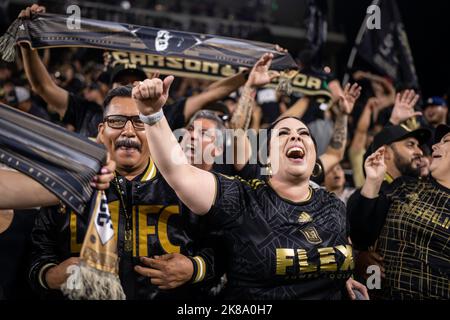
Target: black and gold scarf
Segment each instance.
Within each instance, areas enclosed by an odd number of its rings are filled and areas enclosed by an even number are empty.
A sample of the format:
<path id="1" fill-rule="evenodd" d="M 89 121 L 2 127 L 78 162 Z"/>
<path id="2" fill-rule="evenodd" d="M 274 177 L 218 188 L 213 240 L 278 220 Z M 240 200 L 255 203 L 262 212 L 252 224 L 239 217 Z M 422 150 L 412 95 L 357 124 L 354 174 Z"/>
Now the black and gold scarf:
<path id="1" fill-rule="evenodd" d="M 243 68 L 251 68 L 264 53 L 271 52 L 274 56 L 271 68 L 282 73 L 271 85 L 320 98 L 323 102 L 328 103 L 331 97 L 326 80 L 320 78 L 316 76 L 299 73 L 297 65 L 290 54 L 277 51 L 275 45 L 261 42 L 211 35 L 170 30 L 83 18 L 80 22 L 79 28 L 73 25 L 70 16 L 50 14 L 38 14 L 29 19 L 18 19 L 14 21 L 4 36 L 0 38 L 0 51 L 4 60 L 13 61 L 15 54 L 14 44 L 24 42 L 29 43 L 32 48 L 68 47 L 89 47 L 113 51 L 113 63 L 118 63 L 130 66 L 138 66 L 149 72 L 157 70 L 164 74 L 205 79 L 218 79 L 231 76 Z"/>

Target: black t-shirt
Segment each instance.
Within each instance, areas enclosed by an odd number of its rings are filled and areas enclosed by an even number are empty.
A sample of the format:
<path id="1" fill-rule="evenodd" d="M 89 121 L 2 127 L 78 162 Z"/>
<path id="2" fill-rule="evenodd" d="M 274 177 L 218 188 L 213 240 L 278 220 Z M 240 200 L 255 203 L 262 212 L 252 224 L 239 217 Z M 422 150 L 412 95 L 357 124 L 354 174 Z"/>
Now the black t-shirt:
<path id="1" fill-rule="evenodd" d="M 69 93 L 68 102 L 68 107 L 63 119 L 63 124 L 69 124 L 75 127 L 75 131 L 87 137 L 96 137 L 98 132 L 98 126 L 103 120 L 103 108 L 95 102 L 91 102 L 83 98 L 72 93 Z M 175 130 L 183 127 L 185 122 L 184 115 L 184 110 L 186 99 L 182 99 L 174 103 L 166 106 L 163 109 L 168 122 L 172 130 Z"/>
<path id="2" fill-rule="evenodd" d="M 264 181 L 256 179 L 248 182 L 236 177 L 229 177 L 219 174 L 215 174 L 217 181 L 217 193 L 215 201 L 207 216 L 212 227 L 223 231 L 222 240 L 226 249 L 228 287 L 226 295 L 229 299 L 338 299 L 353 268 L 352 249 L 347 243 L 346 230 L 346 223 L 343 213 L 345 209 L 344 204 L 333 195 L 322 189 L 314 190 L 310 187 L 311 195 L 309 199 L 301 203 L 295 203 L 282 198 Z"/>

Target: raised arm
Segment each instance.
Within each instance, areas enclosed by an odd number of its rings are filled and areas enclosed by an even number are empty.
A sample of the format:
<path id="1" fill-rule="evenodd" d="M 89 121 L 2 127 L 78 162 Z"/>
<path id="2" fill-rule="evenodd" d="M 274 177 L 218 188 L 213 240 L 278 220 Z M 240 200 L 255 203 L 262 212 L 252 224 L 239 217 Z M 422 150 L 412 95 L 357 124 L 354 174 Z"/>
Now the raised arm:
<path id="1" fill-rule="evenodd" d="M 353 85 L 347 84 L 344 89 L 344 90 L 339 99 L 337 116 L 335 122 L 334 133 L 326 152 L 319 157 L 323 165 L 325 174 L 327 172 L 343 159 L 345 152 L 347 137 L 347 129 L 348 117 L 352 112 L 355 102 L 360 97 L 361 87 L 355 83 Z"/>
<path id="2" fill-rule="evenodd" d="M 309 105 L 310 99 L 309 97 L 305 96 L 296 101 L 292 106 L 283 113 L 282 113 L 281 117 L 295 116 L 296 117 L 302 118 L 306 111 Z"/>
<path id="3" fill-rule="evenodd" d="M 22 54 L 23 63 L 26 75 L 34 92 L 43 98 L 47 103 L 50 110 L 58 113 L 62 119 L 65 115 L 68 105 L 68 92 L 56 84 L 50 76 L 45 66 L 41 60 L 37 51 L 38 50 L 32 50 L 28 44 L 23 43 L 19 46 Z M 19 13 L 19 18 L 25 19 L 29 19 L 32 14 L 45 12 L 45 7 L 34 4 Z"/>
<path id="4" fill-rule="evenodd" d="M 255 104 L 256 89 L 262 87 L 269 83 L 275 78 L 279 76 L 279 73 L 275 71 L 269 71 L 273 56 L 272 54 L 266 53 L 257 61 L 250 72 L 248 79 L 245 84 L 236 109 L 231 119 L 230 124 L 231 128 L 235 129 L 234 138 L 235 136 L 234 165 L 237 171 L 241 171 L 252 155 L 251 149 L 251 145 L 246 133 L 249 127 L 250 122 Z"/>
<path id="5" fill-rule="evenodd" d="M 385 218 L 389 207 L 389 202 L 384 195 L 379 195 L 380 188 L 383 180 L 386 169 L 384 161 L 384 147 L 382 147 L 367 158 L 364 165 L 366 174 L 366 179 L 360 192 L 356 191 L 347 204 L 347 212 L 350 222 L 350 234 L 352 241 L 357 248 L 367 250 L 367 248 L 375 243 L 385 222 Z"/>
<path id="6" fill-rule="evenodd" d="M 212 205 L 215 199 L 216 189 L 216 180 L 212 173 L 191 166 L 171 130 L 163 114 L 161 109 L 167 100 L 170 86 L 173 80 L 173 76 L 169 76 L 163 80 L 157 79 L 147 79 L 133 88 L 132 95 L 141 115 L 148 116 L 158 117 L 159 120 L 141 117 L 146 124 L 146 134 L 151 155 L 158 169 L 168 183 L 175 191 L 180 199 L 196 214 L 204 214 L 208 212 Z"/>
<path id="7" fill-rule="evenodd" d="M 24 174 L 14 170 L 1 168 L 0 171 L 0 209 L 24 209 L 38 207 L 50 206 L 59 204 L 59 199 L 44 187 L 33 179 Z M 114 176 L 113 172 L 115 171 L 116 165 L 114 161 L 108 160 L 106 165 L 102 168 L 100 173 L 96 175 L 91 183 L 91 186 L 100 190 L 106 190 Z"/>
<path id="8" fill-rule="evenodd" d="M 0 209 L 25 209 L 35 207 L 56 205 L 60 202 L 57 197 L 33 179 L 19 172 L 5 169 L 0 169 L 0 192 L 2 195 L 0 198 Z"/>
<path id="9" fill-rule="evenodd" d="M 221 80 L 215 82 L 208 87 L 207 90 L 199 94 L 187 98 L 185 105 L 184 112 L 184 116 L 187 121 L 196 112 L 209 104 L 222 99 L 226 97 L 245 83 L 245 76 L 248 71 L 242 71 L 237 74 Z"/>
<path id="10" fill-rule="evenodd" d="M 378 106 L 378 100 L 373 97 L 368 99 L 368 100 L 358 121 L 352 141 L 350 148 L 351 149 L 356 152 L 362 150 L 365 146 L 367 137 L 367 133 L 370 127 L 371 117 L 373 110 Z"/>

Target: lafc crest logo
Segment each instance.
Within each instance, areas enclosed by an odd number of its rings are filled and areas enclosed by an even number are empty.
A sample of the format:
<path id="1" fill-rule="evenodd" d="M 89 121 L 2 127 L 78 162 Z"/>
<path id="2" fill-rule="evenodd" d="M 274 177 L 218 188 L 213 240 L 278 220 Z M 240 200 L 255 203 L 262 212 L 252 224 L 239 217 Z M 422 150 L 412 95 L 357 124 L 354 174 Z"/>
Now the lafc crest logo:
<path id="1" fill-rule="evenodd" d="M 301 229 L 300 231 L 305 237 L 308 242 L 312 244 L 318 244 L 322 243 L 322 240 L 319 235 L 315 227 L 312 226 Z"/>
<path id="2" fill-rule="evenodd" d="M 312 221 L 312 220 L 311 216 L 307 213 L 306 212 L 302 212 L 299 216 L 298 219 L 298 223 L 307 223 Z"/>

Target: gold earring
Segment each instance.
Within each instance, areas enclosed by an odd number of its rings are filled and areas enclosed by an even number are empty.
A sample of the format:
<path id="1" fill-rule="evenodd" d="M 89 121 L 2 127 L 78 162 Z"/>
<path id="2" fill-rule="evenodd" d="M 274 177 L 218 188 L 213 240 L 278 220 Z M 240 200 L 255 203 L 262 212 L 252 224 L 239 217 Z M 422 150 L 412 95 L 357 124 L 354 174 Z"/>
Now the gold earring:
<path id="1" fill-rule="evenodd" d="M 317 162 L 316 162 L 314 166 L 313 172 L 312 173 L 312 177 L 316 178 L 316 177 L 320 176 L 323 170 L 321 165 Z"/>
<path id="2" fill-rule="evenodd" d="M 273 171 L 272 173 L 272 168 L 270 163 L 268 160 L 266 167 L 265 165 L 266 175 L 270 178 L 272 177 Z"/>

